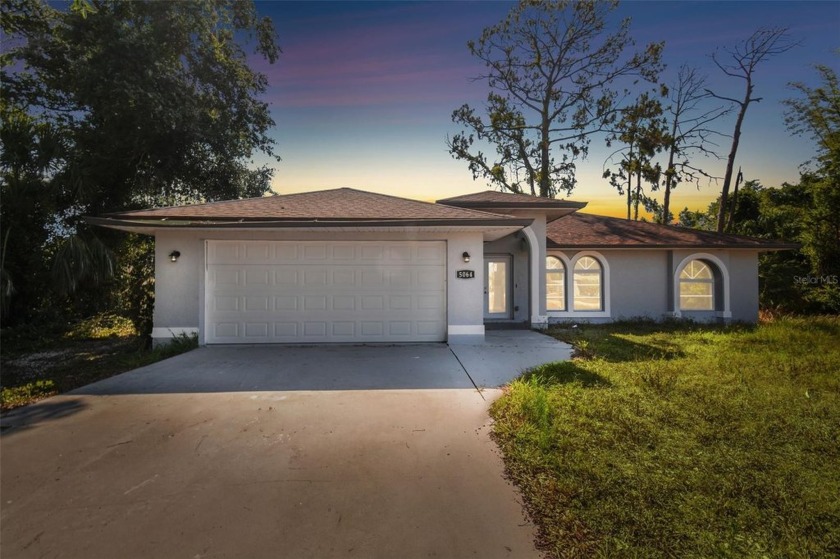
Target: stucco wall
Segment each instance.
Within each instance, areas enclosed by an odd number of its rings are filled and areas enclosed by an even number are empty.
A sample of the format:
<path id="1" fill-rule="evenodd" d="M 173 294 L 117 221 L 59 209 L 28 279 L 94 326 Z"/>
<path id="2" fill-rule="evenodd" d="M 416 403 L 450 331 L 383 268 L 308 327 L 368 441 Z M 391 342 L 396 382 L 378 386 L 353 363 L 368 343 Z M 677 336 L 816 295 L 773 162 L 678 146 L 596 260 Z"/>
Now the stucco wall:
<path id="1" fill-rule="evenodd" d="M 759 303 L 758 256 L 755 251 L 732 251 L 729 256 L 732 321 L 754 322 L 758 321 Z"/>
<path id="2" fill-rule="evenodd" d="M 484 300 L 483 290 L 484 280 L 483 237 L 481 233 L 454 233 L 447 237 L 447 312 L 448 334 L 447 339 L 449 343 L 458 343 L 482 341 L 484 336 L 484 324 L 483 320 Z M 475 278 L 467 279 L 458 279 L 455 274 L 459 270 L 475 270 Z M 464 263 L 462 255 L 466 250 L 471 257 L 470 263 Z"/>
<path id="3" fill-rule="evenodd" d="M 597 253 L 608 268 L 609 277 L 604 288 L 606 316 L 597 316 L 597 313 L 549 312 L 549 322 L 590 322 L 594 323 L 635 318 L 645 318 L 659 320 L 673 316 L 678 309 L 678 298 L 675 294 L 675 276 L 681 263 L 692 257 L 705 258 L 720 268 L 720 289 L 716 293 L 716 310 L 712 312 L 677 312 L 680 317 L 703 322 L 728 320 L 754 322 L 758 319 L 758 260 L 756 251 L 726 250 L 604 250 Z M 567 265 L 581 251 L 567 250 L 551 250 L 547 253 L 562 256 Z M 569 278 L 567 285 L 568 308 L 572 308 L 572 282 Z M 571 270 L 566 271 L 571 279 Z M 724 291 L 728 285 L 728 296 Z"/>
<path id="4" fill-rule="evenodd" d="M 618 320 L 634 318 L 643 318 L 661 320 L 668 311 L 669 296 L 668 277 L 668 251 L 650 251 L 642 250 L 633 252 L 625 251 L 605 251 L 601 253 L 608 262 L 610 269 L 610 313 L 612 318 Z"/>
<path id="5" fill-rule="evenodd" d="M 231 231 L 222 233 L 212 232 L 162 230 L 156 234 L 156 267 L 154 323 L 153 339 L 164 340 L 180 333 L 197 333 L 203 344 L 204 304 L 204 239 L 305 240 L 412 240 L 443 240 L 447 242 L 447 265 L 448 337 L 450 342 L 473 341 L 482 338 L 484 333 L 484 253 L 507 253 L 513 255 L 514 305 L 519 308 L 514 314 L 515 320 L 533 319 L 533 299 L 528 299 L 534 288 L 528 284 L 532 268 L 529 250 L 522 250 L 522 242 L 518 236 L 511 236 L 492 243 L 484 243 L 481 232 L 372 232 L 368 233 Z M 674 276 L 679 265 L 688 257 L 706 254 L 718 261 L 727 272 L 729 288 L 729 313 L 723 313 L 723 304 L 715 313 L 681 313 L 685 317 L 700 321 L 727 320 L 755 322 L 758 315 L 758 260 L 756 251 L 622 250 L 604 250 L 599 253 L 608 268 L 608 281 L 605 286 L 607 312 L 588 316 L 570 311 L 563 313 L 545 311 L 545 275 L 543 258 L 539 259 L 540 314 L 549 316 L 549 322 L 600 322 L 641 317 L 659 320 L 674 313 Z M 568 263 L 581 251 L 571 250 L 553 251 L 547 253 L 562 255 Z M 461 269 L 475 270 L 475 279 L 457 279 L 455 273 Z M 545 222 L 538 220 L 532 227 L 544 244 Z M 168 256 L 174 249 L 181 253 L 178 263 L 171 263 Z M 462 255 L 465 251 L 471 254 L 471 263 L 463 263 Z M 571 282 L 567 282 L 567 289 L 571 308 Z"/>
<path id="6" fill-rule="evenodd" d="M 530 227 L 536 237 L 538 245 L 538 251 L 531 251 L 535 256 L 537 265 L 531 267 L 536 269 L 539 276 L 536 283 L 539 293 L 532 307 L 537 307 L 531 309 L 533 319 L 535 314 L 540 317 L 545 317 L 546 313 L 546 279 L 544 262 L 546 253 L 546 234 L 547 228 L 545 215 L 540 213 L 524 212 L 512 212 L 512 215 L 533 218 L 534 220 Z"/>
<path id="7" fill-rule="evenodd" d="M 152 338 L 157 339 L 166 339 L 182 333 L 198 333 L 199 315 L 203 314 L 204 250 L 203 240 L 188 233 L 167 233 L 156 235 L 155 248 L 155 299 Z M 174 250 L 181 252 L 177 262 L 171 262 L 169 255 Z"/>
<path id="8" fill-rule="evenodd" d="M 237 231 L 221 232 L 160 230 L 156 232 L 155 277 L 155 301 L 153 338 L 157 343 L 180 333 L 198 333 L 200 343 L 204 343 L 204 319 L 205 239 L 256 240 L 386 240 L 443 240 L 447 242 L 447 309 L 448 339 L 453 343 L 483 339 L 484 332 L 483 319 L 483 236 L 480 231 L 427 233 L 407 231 L 358 233 L 348 232 L 291 232 Z M 475 270 L 475 279 L 456 279 L 455 272 L 462 269 Z M 170 262 L 169 255 L 174 249 L 182 253 L 176 263 Z M 462 252 L 470 252 L 471 263 L 463 263 Z"/>
<path id="9" fill-rule="evenodd" d="M 551 322 L 577 321 L 596 322 L 635 318 L 661 319 L 669 312 L 668 253 L 662 250 L 618 251 L 601 251 L 549 250 L 548 254 L 560 257 L 567 265 L 567 312 L 548 312 Z M 595 257 L 602 263 L 604 273 L 603 298 L 604 313 L 589 312 L 585 313 L 573 311 L 572 263 L 575 257 L 583 253 Z"/>

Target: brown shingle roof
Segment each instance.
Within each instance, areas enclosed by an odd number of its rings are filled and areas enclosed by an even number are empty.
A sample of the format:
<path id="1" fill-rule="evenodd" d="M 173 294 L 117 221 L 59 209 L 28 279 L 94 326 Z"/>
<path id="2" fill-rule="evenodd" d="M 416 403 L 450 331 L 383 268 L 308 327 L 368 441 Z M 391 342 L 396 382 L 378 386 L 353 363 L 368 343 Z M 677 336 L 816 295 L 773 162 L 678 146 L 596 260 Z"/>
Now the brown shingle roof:
<path id="1" fill-rule="evenodd" d="M 488 191 L 448 198 L 436 201 L 440 204 L 462 207 L 497 207 L 512 208 L 516 207 L 529 208 L 568 208 L 579 209 L 586 206 L 586 202 L 576 202 L 559 199 L 546 198 L 523 194 L 488 190 Z"/>
<path id="2" fill-rule="evenodd" d="M 474 210 L 423 202 L 347 188 L 330 190 L 172 207 L 123 212 L 108 215 L 115 218 L 132 219 L 223 220 L 269 220 L 273 221 L 294 220 L 356 221 L 395 220 L 506 220 L 510 217 Z"/>
<path id="3" fill-rule="evenodd" d="M 575 213 L 549 223 L 547 227 L 547 248 L 747 248 L 752 248 L 760 250 L 773 250 L 796 249 L 798 245 L 762 239 L 703 231 L 680 227 L 663 225 L 588 214 Z"/>

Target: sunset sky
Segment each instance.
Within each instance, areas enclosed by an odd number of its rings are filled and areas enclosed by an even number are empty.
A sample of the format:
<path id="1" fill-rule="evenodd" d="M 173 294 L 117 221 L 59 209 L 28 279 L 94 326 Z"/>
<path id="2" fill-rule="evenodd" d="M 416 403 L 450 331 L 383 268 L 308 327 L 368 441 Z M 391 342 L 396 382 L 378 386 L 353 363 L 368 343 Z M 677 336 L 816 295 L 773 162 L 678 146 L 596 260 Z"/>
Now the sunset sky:
<path id="1" fill-rule="evenodd" d="M 450 158 L 444 138 L 459 131 L 449 118 L 453 110 L 465 102 L 482 108 L 487 94 L 486 84 L 472 80 L 483 68 L 467 51 L 466 41 L 477 38 L 484 28 L 501 20 L 513 4 L 508 2 L 257 2 L 257 11 L 274 19 L 283 53 L 275 66 L 257 60 L 253 63 L 270 78 L 268 97 L 277 126 L 274 133 L 283 162 L 277 163 L 272 189 L 281 194 L 346 186 L 423 200 L 430 200 L 488 189 L 486 182 L 474 181 L 465 163 Z M 616 17 L 632 17 L 631 33 L 638 45 L 665 40 L 665 80 L 670 80 L 683 62 L 699 67 L 709 76 L 711 87 L 723 96 L 743 97 L 743 81 L 724 77 L 711 63 L 709 55 L 716 48 L 734 45 L 760 27 L 789 26 L 792 38 L 803 45 L 762 64 L 755 75 L 756 94 L 764 100 L 749 107 L 736 165 L 743 166 L 745 177 L 772 186 L 799 179 L 799 166 L 813 155 L 813 146 L 808 139 L 792 137 L 784 125 L 782 100 L 794 94 L 786 85 L 793 80 L 816 85 L 815 63 L 840 68 L 840 2 L 635 2 L 623 2 Z M 622 197 L 601 177 L 608 152 L 602 138 L 595 137 L 589 158 L 578 165 L 579 185 L 569 198 L 589 202 L 588 212 L 622 215 Z M 672 205 L 677 212 L 685 205 L 698 210 L 715 197 L 720 186 L 712 184 L 699 188 L 684 184 L 674 192 Z M 722 176 L 726 162 L 710 161 L 705 164 L 711 173 Z M 731 133 L 735 115 L 718 123 L 722 131 Z M 729 139 L 723 139 L 720 154 L 727 154 Z"/>

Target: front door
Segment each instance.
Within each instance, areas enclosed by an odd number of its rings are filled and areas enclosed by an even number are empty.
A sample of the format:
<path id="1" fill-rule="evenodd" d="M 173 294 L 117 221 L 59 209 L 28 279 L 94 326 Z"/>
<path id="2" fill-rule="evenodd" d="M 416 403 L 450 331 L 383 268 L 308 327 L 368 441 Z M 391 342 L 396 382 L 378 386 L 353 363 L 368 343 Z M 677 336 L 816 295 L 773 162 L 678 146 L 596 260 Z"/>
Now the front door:
<path id="1" fill-rule="evenodd" d="M 511 308 L 511 259 L 510 255 L 485 256 L 485 306 L 484 313 L 485 319 L 512 319 Z"/>

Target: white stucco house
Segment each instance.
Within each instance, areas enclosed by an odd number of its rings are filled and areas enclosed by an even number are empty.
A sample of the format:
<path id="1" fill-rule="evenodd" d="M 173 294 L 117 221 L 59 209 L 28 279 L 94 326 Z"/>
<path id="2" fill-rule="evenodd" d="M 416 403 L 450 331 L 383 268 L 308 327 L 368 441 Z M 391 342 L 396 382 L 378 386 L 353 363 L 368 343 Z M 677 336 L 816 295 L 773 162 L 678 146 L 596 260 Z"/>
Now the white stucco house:
<path id="1" fill-rule="evenodd" d="M 180 333 L 197 334 L 201 344 L 263 343 L 470 342 L 482 340 L 486 328 L 542 328 L 554 322 L 601 322 L 641 317 L 656 319 L 683 317 L 699 321 L 756 321 L 758 314 L 758 253 L 796 247 L 770 241 L 577 213 L 585 203 L 489 191 L 428 203 L 346 188 L 323 191 L 126 212 L 87 219 L 91 224 L 156 236 L 154 342 L 161 343 Z"/>

